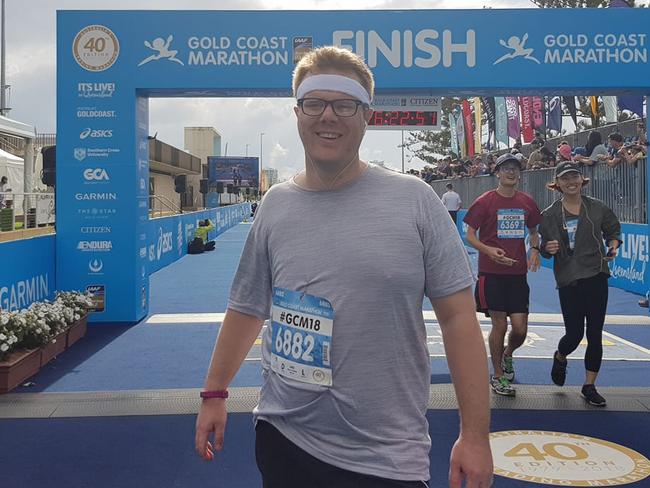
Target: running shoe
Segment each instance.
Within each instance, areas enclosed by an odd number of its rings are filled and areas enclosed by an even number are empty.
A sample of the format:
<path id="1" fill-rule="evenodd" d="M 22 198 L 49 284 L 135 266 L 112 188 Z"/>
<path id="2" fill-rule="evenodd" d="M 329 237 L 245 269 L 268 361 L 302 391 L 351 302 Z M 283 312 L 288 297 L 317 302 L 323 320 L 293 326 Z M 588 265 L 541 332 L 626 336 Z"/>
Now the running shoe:
<path id="1" fill-rule="evenodd" d="M 513 364 L 513 360 L 512 356 L 506 356 L 504 355 L 502 359 L 501 366 L 504 374 L 503 375 L 509 382 L 513 381 L 515 377 L 515 373 Z"/>
<path id="2" fill-rule="evenodd" d="M 596 391 L 595 385 L 591 384 L 585 384 L 582 388 L 582 395 L 590 405 L 601 407 L 606 407 L 606 400 Z"/>
<path id="3" fill-rule="evenodd" d="M 492 376 L 490 380 L 490 384 L 492 391 L 499 395 L 506 396 L 515 396 L 516 392 L 508 380 L 503 376 L 499 378 Z"/>
<path id="4" fill-rule="evenodd" d="M 558 351 L 555 351 L 553 358 L 553 363 L 551 373 L 552 382 L 558 386 L 564 386 L 566 378 L 567 360 L 562 361 L 557 358 Z"/>

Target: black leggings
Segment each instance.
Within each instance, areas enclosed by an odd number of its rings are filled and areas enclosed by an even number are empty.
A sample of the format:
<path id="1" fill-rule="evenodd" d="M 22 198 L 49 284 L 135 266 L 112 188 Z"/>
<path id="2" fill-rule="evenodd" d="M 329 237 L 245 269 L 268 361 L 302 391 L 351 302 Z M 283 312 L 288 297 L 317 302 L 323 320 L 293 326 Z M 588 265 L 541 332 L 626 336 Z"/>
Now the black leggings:
<path id="1" fill-rule="evenodd" d="M 578 280 L 576 285 L 559 288 L 559 296 L 565 327 L 565 334 L 559 342 L 558 351 L 565 356 L 571 354 L 579 345 L 584 335 L 586 318 L 586 330 L 588 344 L 584 361 L 587 370 L 593 372 L 599 372 L 603 356 L 602 335 L 608 299 L 608 290 L 607 275 L 601 273 L 590 278 Z"/>
<path id="2" fill-rule="evenodd" d="M 256 426 L 256 459 L 258 467 L 262 475 L 264 488 L 418 488 L 428 488 L 428 484 L 423 481 L 403 481 L 381 478 L 349 471 L 327 464 L 312 456 L 291 442 L 271 424 L 259 419 Z"/>

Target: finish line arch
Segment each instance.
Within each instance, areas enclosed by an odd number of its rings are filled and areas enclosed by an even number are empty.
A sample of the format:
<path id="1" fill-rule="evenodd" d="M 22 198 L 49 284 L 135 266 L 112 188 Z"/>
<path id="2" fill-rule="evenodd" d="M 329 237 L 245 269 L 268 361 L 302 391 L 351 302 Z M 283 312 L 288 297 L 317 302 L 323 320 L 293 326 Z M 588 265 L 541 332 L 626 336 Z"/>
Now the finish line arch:
<path id="1" fill-rule="evenodd" d="M 347 47 L 365 58 L 375 74 L 378 94 L 403 93 L 456 96 L 607 94 L 635 93 L 645 95 L 650 91 L 650 67 L 648 60 L 650 13 L 647 9 L 600 9 L 285 11 L 57 11 L 57 212 L 56 265 L 58 289 L 82 289 L 100 283 L 105 287 L 106 309 L 92 318 L 97 322 L 136 322 L 148 314 L 148 289 L 146 258 L 141 251 L 146 242 L 148 214 L 148 97 L 290 97 L 291 72 L 301 54 L 312 47 L 334 44 Z M 100 253 L 80 251 L 78 242 L 88 240 L 111 241 L 110 249 Z M 84 172 L 103 178 L 85 178 Z"/>

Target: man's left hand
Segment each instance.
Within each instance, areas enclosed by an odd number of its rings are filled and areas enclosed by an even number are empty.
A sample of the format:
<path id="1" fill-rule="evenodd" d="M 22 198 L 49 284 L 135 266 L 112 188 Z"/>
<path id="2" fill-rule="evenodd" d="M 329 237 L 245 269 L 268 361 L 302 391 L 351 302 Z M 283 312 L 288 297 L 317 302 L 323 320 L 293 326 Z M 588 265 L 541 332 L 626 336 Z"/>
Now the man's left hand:
<path id="1" fill-rule="evenodd" d="M 492 486 L 493 476 L 493 464 L 492 455 L 488 439 L 479 441 L 464 439 L 462 434 L 454 445 L 451 452 L 449 479 L 449 488 L 461 488 L 464 480 L 466 488 L 488 488 Z"/>

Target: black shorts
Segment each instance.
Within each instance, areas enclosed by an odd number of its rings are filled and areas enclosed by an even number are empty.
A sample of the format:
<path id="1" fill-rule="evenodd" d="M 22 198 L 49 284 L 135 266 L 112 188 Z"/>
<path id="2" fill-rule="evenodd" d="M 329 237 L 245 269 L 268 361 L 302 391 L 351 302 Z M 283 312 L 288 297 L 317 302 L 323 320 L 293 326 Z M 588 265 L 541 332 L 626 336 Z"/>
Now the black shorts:
<path id="1" fill-rule="evenodd" d="M 529 288 L 526 275 L 479 274 L 475 290 L 475 296 L 477 307 L 477 311 L 482 312 L 487 314 L 488 310 L 510 313 L 529 313 Z"/>
<path id="2" fill-rule="evenodd" d="M 345 470 L 323 462 L 304 451 L 290 441 L 271 424 L 259 419 L 256 426 L 256 459 L 258 467 L 262 475 L 264 488 L 303 488 L 307 487 L 324 488 L 427 488 L 428 484 L 423 481 L 403 481 L 381 478 Z"/>

